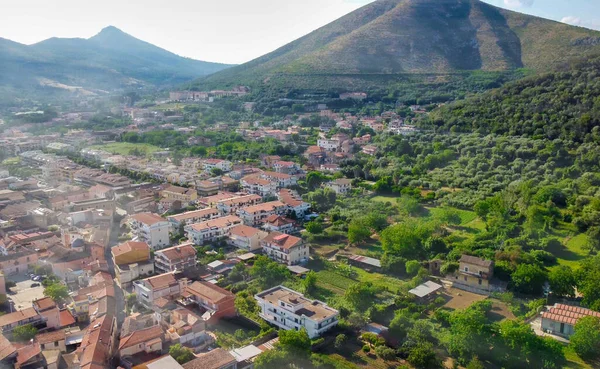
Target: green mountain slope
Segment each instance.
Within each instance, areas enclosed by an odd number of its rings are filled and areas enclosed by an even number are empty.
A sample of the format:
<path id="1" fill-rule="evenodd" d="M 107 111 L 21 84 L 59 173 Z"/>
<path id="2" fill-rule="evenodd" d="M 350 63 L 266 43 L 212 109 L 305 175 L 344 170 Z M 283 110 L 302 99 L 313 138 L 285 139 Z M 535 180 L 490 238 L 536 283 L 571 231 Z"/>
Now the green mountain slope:
<path id="1" fill-rule="evenodd" d="M 474 131 L 514 136 L 518 135 L 536 138 L 559 139 L 581 143 L 586 142 L 600 142 L 600 70 L 600 56 L 595 56 L 561 67 L 558 71 L 539 75 L 508 83 L 502 87 L 473 97 L 444 106 L 436 110 L 422 123 L 426 126 L 441 131 L 469 132 Z"/>
<path id="2" fill-rule="evenodd" d="M 581 56 L 600 49 L 600 32 L 590 30 L 500 9 L 477 0 L 378 0 L 327 25 L 271 53 L 247 63 L 199 80 L 195 84 L 200 87 L 232 85 L 242 83 L 257 86 L 275 85 L 296 76 L 314 80 L 320 78 L 315 76 L 338 76 L 342 85 L 352 87 L 353 83 L 347 79 L 359 79 L 364 75 L 393 74 L 443 74 L 464 71 L 505 71 L 523 67 L 538 70 L 549 70 L 573 56 Z"/>
<path id="3" fill-rule="evenodd" d="M 199 61 L 182 57 L 133 37 L 113 27 L 107 27 L 91 39 L 68 39 L 52 38 L 30 46 L 20 44 L 0 38 L 0 61 L 2 65 L 0 72 L 0 88 L 23 94 L 46 88 L 68 90 L 70 86 L 93 90 L 110 90 L 130 86 L 159 85 L 172 85 L 181 83 L 225 69 L 229 65 Z"/>

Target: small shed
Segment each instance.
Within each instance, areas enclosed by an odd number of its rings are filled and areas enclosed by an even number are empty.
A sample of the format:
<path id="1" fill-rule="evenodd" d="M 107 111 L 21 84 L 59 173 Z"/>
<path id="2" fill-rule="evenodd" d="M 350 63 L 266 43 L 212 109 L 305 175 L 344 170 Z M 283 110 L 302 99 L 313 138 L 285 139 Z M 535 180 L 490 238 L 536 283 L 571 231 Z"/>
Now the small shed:
<path id="1" fill-rule="evenodd" d="M 287 266 L 287 269 L 291 271 L 290 272 L 298 276 L 304 276 L 311 270 L 298 265 L 293 265 L 291 266 Z"/>
<path id="2" fill-rule="evenodd" d="M 428 300 L 437 295 L 437 291 L 443 288 L 442 285 L 436 283 L 431 281 L 429 281 L 420 285 L 415 288 L 410 290 L 409 292 L 417 297 L 420 301 L 424 301 Z"/>
<path id="3" fill-rule="evenodd" d="M 349 263 L 363 269 L 375 271 L 381 271 L 381 261 L 377 259 L 365 256 L 359 255 L 352 255 L 347 258 Z"/>

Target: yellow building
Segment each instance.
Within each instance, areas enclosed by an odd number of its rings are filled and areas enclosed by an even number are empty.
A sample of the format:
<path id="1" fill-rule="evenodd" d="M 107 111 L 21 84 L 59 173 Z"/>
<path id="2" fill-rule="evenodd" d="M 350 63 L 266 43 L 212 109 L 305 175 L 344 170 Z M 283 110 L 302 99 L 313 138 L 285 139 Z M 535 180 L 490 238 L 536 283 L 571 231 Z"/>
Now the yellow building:
<path id="1" fill-rule="evenodd" d="M 169 186 L 162 191 L 162 197 L 169 200 L 178 200 L 185 204 L 188 204 L 197 200 L 198 196 L 196 190 L 177 186 Z"/>

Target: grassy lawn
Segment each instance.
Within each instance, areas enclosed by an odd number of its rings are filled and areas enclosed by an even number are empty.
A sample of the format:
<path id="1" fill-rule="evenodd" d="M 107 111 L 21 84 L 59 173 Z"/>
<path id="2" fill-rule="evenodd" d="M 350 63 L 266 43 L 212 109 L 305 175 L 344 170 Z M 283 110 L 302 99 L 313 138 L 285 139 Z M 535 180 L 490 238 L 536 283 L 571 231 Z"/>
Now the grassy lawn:
<path id="1" fill-rule="evenodd" d="M 593 366 L 583 361 L 569 346 L 565 346 L 564 349 L 564 353 L 567 360 L 567 364 L 564 368 L 575 369 L 589 369 L 593 368 Z"/>
<path id="2" fill-rule="evenodd" d="M 103 150 L 114 154 L 125 155 L 131 155 L 132 152 L 137 149 L 139 152 L 143 153 L 147 156 L 152 155 L 153 153 L 161 150 L 159 147 L 148 144 L 142 143 L 114 142 L 116 143 L 112 143 L 101 145 L 96 145 L 91 148 Z"/>
<path id="3" fill-rule="evenodd" d="M 587 235 L 583 234 L 579 234 L 579 235 L 562 239 L 564 246 L 557 248 L 549 249 L 548 251 L 555 255 L 558 259 L 559 265 L 565 265 L 575 269 L 578 268 L 580 261 L 584 259 L 588 256 L 588 252 L 584 248 L 584 247 L 588 241 Z"/>
<path id="4" fill-rule="evenodd" d="M 465 210 L 454 208 L 448 208 L 455 210 L 459 215 L 461 219 L 461 225 L 466 225 L 474 221 L 478 218 L 476 213 L 472 211 Z M 432 208 L 427 208 L 429 211 L 429 216 L 433 216 L 434 217 L 439 214 L 443 211 L 443 208 L 439 208 L 436 207 Z"/>
<path id="5" fill-rule="evenodd" d="M 380 195 L 378 196 L 372 197 L 371 200 L 377 202 L 386 203 L 384 202 L 389 202 L 393 204 L 396 204 L 396 200 L 400 197 L 399 196 L 393 195 Z"/>

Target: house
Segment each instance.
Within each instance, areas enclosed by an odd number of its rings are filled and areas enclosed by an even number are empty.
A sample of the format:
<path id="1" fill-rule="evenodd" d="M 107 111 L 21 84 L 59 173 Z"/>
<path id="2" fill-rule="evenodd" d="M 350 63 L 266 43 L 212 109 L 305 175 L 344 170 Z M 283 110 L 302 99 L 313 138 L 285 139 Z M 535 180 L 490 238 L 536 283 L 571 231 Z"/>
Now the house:
<path id="1" fill-rule="evenodd" d="M 220 214 L 225 215 L 229 215 L 234 214 L 241 208 L 259 204 L 262 200 L 261 196 L 254 194 L 239 196 L 237 197 L 221 200 L 217 202 L 216 207 Z"/>
<path id="2" fill-rule="evenodd" d="M 337 325 L 339 312 L 321 301 L 308 299 L 298 292 L 282 286 L 278 286 L 259 293 L 255 295 L 260 311 L 259 316 L 269 323 L 286 330 L 298 330 L 305 328 L 310 338 L 313 339 L 320 336 Z"/>
<path id="3" fill-rule="evenodd" d="M 214 343 L 214 339 L 206 331 L 206 322 L 199 316 L 187 309 L 183 308 L 178 308 L 168 312 L 166 316 L 161 316 L 160 324 L 166 329 L 166 339 L 172 344 L 178 343 L 184 345 L 193 347 L 195 349 Z"/>
<path id="4" fill-rule="evenodd" d="M 42 351 L 47 350 L 58 350 L 63 353 L 67 352 L 66 343 L 67 334 L 65 330 L 59 330 L 45 333 L 37 334 L 35 338 L 35 342 L 39 344 Z"/>
<path id="5" fill-rule="evenodd" d="M 324 163 L 326 156 L 326 152 L 324 148 L 317 146 L 309 146 L 303 155 L 307 159 L 309 164 L 315 167 L 319 167 L 320 165 Z"/>
<path id="6" fill-rule="evenodd" d="M 268 233 L 262 230 L 245 225 L 239 225 L 230 229 L 228 233 L 228 238 L 227 243 L 230 245 L 246 251 L 253 251 L 261 249 L 260 241 L 261 241 L 268 236 Z"/>
<path id="7" fill-rule="evenodd" d="M 548 333 L 569 339 L 571 335 L 575 332 L 575 326 L 579 319 L 589 316 L 592 316 L 600 318 L 600 313 L 586 308 L 561 304 L 557 303 L 547 311 L 542 312 L 541 317 L 541 327 L 543 331 Z"/>
<path id="8" fill-rule="evenodd" d="M 279 215 L 271 215 L 264 220 L 262 227 L 265 231 L 270 232 L 277 232 L 289 234 L 297 233 L 297 227 L 295 221 L 292 220 Z"/>
<path id="9" fill-rule="evenodd" d="M 129 224 L 135 237 L 134 240 L 148 243 L 152 250 L 162 248 L 170 244 L 170 231 L 171 227 L 170 222 L 164 219 L 158 215 L 153 213 L 140 213 L 131 216 L 129 220 Z"/>
<path id="10" fill-rule="evenodd" d="M 14 365 L 14 369 L 44 368 L 48 367 L 48 366 L 43 355 L 39 344 L 35 342 L 31 342 L 27 344 L 22 346 L 17 349 L 17 354 L 16 361 Z"/>
<path id="11" fill-rule="evenodd" d="M 167 217 L 167 220 L 172 223 L 173 229 L 177 230 L 182 225 L 188 225 L 205 221 L 219 217 L 219 211 L 213 208 L 206 208 L 199 210 L 191 211 Z"/>
<path id="12" fill-rule="evenodd" d="M 255 175 L 243 177 L 240 181 L 241 186 L 244 191 L 251 194 L 259 195 L 263 197 L 272 196 L 276 193 L 277 187 L 277 183 L 263 178 L 261 178 Z"/>
<path id="13" fill-rule="evenodd" d="M 215 208 L 217 207 L 217 203 L 221 201 L 227 200 L 242 196 L 239 194 L 228 192 L 219 192 L 215 195 L 206 197 L 202 197 L 198 199 L 199 206 Z"/>
<path id="14" fill-rule="evenodd" d="M 490 282 L 493 276 L 494 263 L 491 261 L 468 255 L 463 255 L 459 262 L 459 270 L 454 274 L 453 285 L 458 288 L 474 292 L 489 292 L 491 289 Z"/>
<path id="15" fill-rule="evenodd" d="M 60 311 L 56 303 L 52 298 L 48 297 L 43 298 L 34 300 L 32 303 L 33 308 L 41 315 L 46 324 L 46 327 L 52 329 L 57 329 L 61 328 Z"/>
<path id="16" fill-rule="evenodd" d="M 207 171 L 211 171 L 214 169 L 218 169 L 226 173 L 232 170 L 232 164 L 230 161 L 218 159 L 206 159 L 204 162 L 204 170 Z"/>
<path id="17" fill-rule="evenodd" d="M 161 193 L 162 197 L 168 200 L 179 200 L 185 206 L 195 202 L 197 200 L 198 196 L 197 192 L 193 189 L 176 186 L 171 185 L 165 188 Z"/>
<path id="18" fill-rule="evenodd" d="M 344 195 L 350 192 L 351 188 L 352 190 L 351 180 L 343 178 L 342 179 L 338 179 L 331 182 L 327 183 L 327 187 L 332 189 L 333 190 L 338 194 Z"/>
<path id="19" fill-rule="evenodd" d="M 133 367 L 132 369 L 184 369 L 171 355 L 165 355 L 157 359 L 151 360 L 139 365 Z"/>
<path id="20" fill-rule="evenodd" d="M 217 348 L 209 352 L 199 355 L 197 358 L 182 365 L 184 369 L 237 369 L 237 361 L 235 357 L 227 351 L 221 348 Z"/>
<path id="21" fill-rule="evenodd" d="M 273 232 L 262 241 L 260 242 L 264 253 L 272 259 L 280 263 L 288 265 L 295 265 L 307 262 L 310 254 L 309 246 L 301 238 L 278 232 Z"/>
<path id="22" fill-rule="evenodd" d="M 151 258 L 150 248 L 147 243 L 143 242 L 128 241 L 112 248 L 111 251 L 117 284 L 123 288 L 129 288 L 132 282 L 140 277 L 153 274 L 155 269 L 154 264 Z"/>
<path id="23" fill-rule="evenodd" d="M 17 349 L 4 335 L 0 334 L 0 368 L 11 368 L 16 360 L 17 354 Z"/>
<path id="24" fill-rule="evenodd" d="M 36 327 L 44 326 L 44 319 L 33 307 L 29 308 L 0 316 L 0 331 L 4 334 L 10 334 L 14 328 L 21 326 L 30 324 Z"/>
<path id="25" fill-rule="evenodd" d="M 362 148 L 361 152 L 366 155 L 373 156 L 377 153 L 378 150 L 376 146 L 371 145 L 367 145 Z"/>
<path id="26" fill-rule="evenodd" d="M 199 223 L 193 224 L 185 227 L 185 230 L 188 240 L 195 245 L 202 245 L 208 242 L 213 242 L 227 236 L 227 232 L 233 227 L 237 225 L 242 224 L 242 220 L 236 216 L 231 215 Z"/>
<path id="27" fill-rule="evenodd" d="M 304 218 L 304 217 L 311 207 L 310 203 L 304 202 L 298 194 L 298 193 L 292 190 L 283 188 L 279 191 L 278 195 L 278 199 L 289 207 L 290 210 L 294 212 L 295 216 L 300 219 Z"/>
<path id="28" fill-rule="evenodd" d="M 134 289 L 138 302 L 150 309 L 159 298 L 171 299 L 175 299 L 179 297 L 187 284 L 187 279 L 177 280 L 172 272 L 159 275 L 133 282 Z"/>
<path id="29" fill-rule="evenodd" d="M 288 212 L 289 208 L 287 205 L 280 201 L 273 201 L 239 209 L 237 212 L 238 216 L 243 220 L 244 224 L 251 226 L 256 226 L 262 224 L 265 219 L 272 215 L 284 215 Z"/>
<path id="30" fill-rule="evenodd" d="M 333 152 L 338 151 L 342 143 L 336 140 L 320 139 L 317 142 L 317 146 L 325 150 L 325 151 L 329 151 Z"/>
<path id="31" fill-rule="evenodd" d="M 116 318 L 110 315 L 106 315 L 92 321 L 86 330 L 82 340 L 81 345 L 72 355 L 76 358 L 72 360 L 78 363 L 78 368 L 85 369 L 96 369 L 105 368 L 107 363 L 111 360 L 115 352 L 118 331 Z"/>
<path id="32" fill-rule="evenodd" d="M 119 358 L 124 358 L 142 353 L 148 354 L 153 353 L 160 353 L 163 349 L 163 343 L 165 339 L 165 333 L 159 324 L 154 326 L 133 332 L 129 335 L 121 338 L 118 349 Z"/>
<path id="33" fill-rule="evenodd" d="M 194 185 L 196 190 L 200 196 L 210 196 L 215 195 L 220 191 L 222 187 L 219 181 L 207 180 L 203 180 L 201 181 L 196 181 Z"/>
<path id="34" fill-rule="evenodd" d="M 158 272 L 163 273 L 178 271 L 183 271 L 196 265 L 196 250 L 191 243 L 187 243 L 158 251 L 156 251 L 154 258 L 155 268 Z"/>
<path id="35" fill-rule="evenodd" d="M 184 293 L 187 301 L 197 304 L 203 311 L 201 318 L 208 324 L 215 324 L 220 318 L 233 317 L 237 316 L 237 312 L 235 306 L 235 294 L 211 283 L 205 282 L 196 282 L 187 286 Z"/>
<path id="36" fill-rule="evenodd" d="M 275 183 L 277 189 L 283 188 L 287 188 L 293 186 L 297 184 L 298 177 L 296 175 L 292 175 L 288 174 L 269 171 L 262 172 L 258 176 L 263 179 L 265 179 L 274 183 Z"/>
<path id="37" fill-rule="evenodd" d="M 282 173 L 290 175 L 292 175 L 300 172 L 301 168 L 298 164 L 290 161 L 277 161 L 272 164 L 272 166 L 273 170 L 278 173 Z"/>

